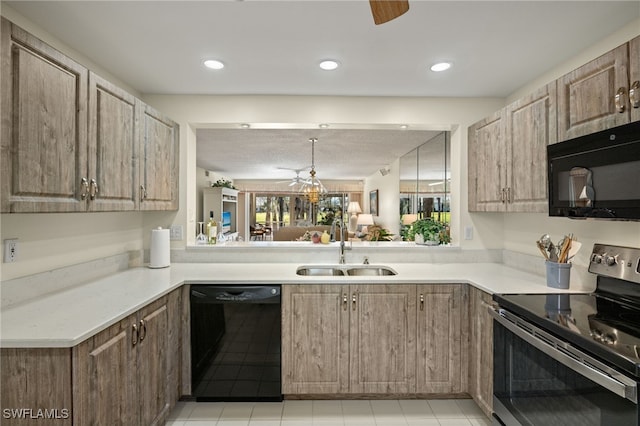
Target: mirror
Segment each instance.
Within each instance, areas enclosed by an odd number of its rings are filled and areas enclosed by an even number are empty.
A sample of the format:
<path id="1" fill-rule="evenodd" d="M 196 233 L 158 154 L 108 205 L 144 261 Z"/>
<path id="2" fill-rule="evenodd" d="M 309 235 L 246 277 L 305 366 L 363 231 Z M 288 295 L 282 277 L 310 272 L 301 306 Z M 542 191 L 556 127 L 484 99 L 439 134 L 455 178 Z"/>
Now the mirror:
<path id="1" fill-rule="evenodd" d="M 429 217 L 441 222 L 450 223 L 450 181 L 451 177 L 450 158 L 450 133 L 445 130 L 423 144 L 401 157 L 399 162 L 400 172 L 400 214 L 404 225 L 408 225 L 417 218 Z"/>

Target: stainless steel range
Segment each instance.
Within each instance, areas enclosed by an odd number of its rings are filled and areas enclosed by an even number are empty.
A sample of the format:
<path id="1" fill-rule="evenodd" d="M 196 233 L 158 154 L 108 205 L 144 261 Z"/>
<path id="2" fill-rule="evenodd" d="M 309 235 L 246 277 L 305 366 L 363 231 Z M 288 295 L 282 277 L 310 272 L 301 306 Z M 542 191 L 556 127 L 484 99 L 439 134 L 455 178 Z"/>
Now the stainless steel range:
<path id="1" fill-rule="evenodd" d="M 638 404 L 638 384 L 640 380 L 640 249 L 596 244 L 590 258 L 589 271 L 597 275 L 597 290 L 590 294 L 545 294 L 493 295 L 497 307 L 491 310 L 494 320 L 494 424 L 511 426 L 530 425 L 640 426 L 640 412 Z"/>

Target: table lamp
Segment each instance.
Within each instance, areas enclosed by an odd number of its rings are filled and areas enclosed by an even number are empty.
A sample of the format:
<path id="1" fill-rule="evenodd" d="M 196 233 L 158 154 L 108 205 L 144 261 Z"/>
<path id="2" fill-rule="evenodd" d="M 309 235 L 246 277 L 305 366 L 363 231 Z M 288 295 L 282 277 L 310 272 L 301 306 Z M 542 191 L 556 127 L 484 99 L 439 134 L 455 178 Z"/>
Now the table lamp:
<path id="1" fill-rule="evenodd" d="M 352 201 L 354 202 L 349 202 L 347 209 L 347 213 L 349 213 L 348 232 L 351 233 L 355 233 L 357 228 L 358 222 L 358 218 L 357 214 L 362 212 L 360 205 L 357 201 Z"/>

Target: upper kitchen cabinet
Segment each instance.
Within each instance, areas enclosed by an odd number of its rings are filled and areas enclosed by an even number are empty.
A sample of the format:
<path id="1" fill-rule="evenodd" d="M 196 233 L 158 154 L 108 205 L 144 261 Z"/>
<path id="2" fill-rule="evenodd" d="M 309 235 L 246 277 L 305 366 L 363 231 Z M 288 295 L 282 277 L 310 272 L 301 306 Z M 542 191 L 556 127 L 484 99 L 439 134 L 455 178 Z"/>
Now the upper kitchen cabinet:
<path id="1" fill-rule="evenodd" d="M 507 147 L 505 143 L 504 133 L 505 111 L 501 110 L 469 127 L 468 134 L 468 211 L 502 211 L 504 207 L 504 189 L 506 181 L 506 163 Z"/>
<path id="2" fill-rule="evenodd" d="M 630 77 L 629 70 L 629 46 L 636 50 L 631 56 L 637 57 L 638 41 L 625 44 L 613 50 L 561 77 L 558 81 L 558 140 L 562 141 L 621 125 L 630 122 L 632 108 L 629 102 Z M 637 74 L 638 62 L 633 66 L 637 69 L 631 74 Z M 634 118 L 638 119 L 638 112 L 633 112 Z"/>
<path id="3" fill-rule="evenodd" d="M 140 200 L 140 210 L 178 210 L 178 187 L 179 173 L 178 169 L 179 149 L 179 126 L 167 117 L 145 104 L 140 125 Z"/>
<path id="4" fill-rule="evenodd" d="M 0 208 L 2 212 L 70 212 L 152 210 L 176 210 L 178 206 L 178 155 L 179 133 L 176 124 L 122 89 L 98 76 L 9 21 L 3 18 L 1 28 L 1 78 L 2 102 L 1 161 L 2 184 Z"/>
<path id="5" fill-rule="evenodd" d="M 1 163 L 2 169 L 1 212 L 69 212 L 86 211 L 90 188 L 87 161 L 87 69 L 52 48 L 3 18 L 1 24 L 1 78 L 2 100 Z"/>
<path id="6" fill-rule="evenodd" d="M 640 35 L 629 42 L 630 66 L 629 73 L 630 71 L 630 82 L 631 84 L 629 92 L 631 111 L 631 121 L 640 121 Z"/>
<path id="7" fill-rule="evenodd" d="M 556 84 L 552 83 L 531 94 L 514 102 L 501 110 L 469 127 L 468 141 L 469 187 L 469 211 L 502 212 L 545 212 L 547 207 L 546 145 L 557 142 L 556 119 Z"/>
<path id="8" fill-rule="evenodd" d="M 139 200 L 139 171 L 136 163 L 138 147 L 138 133 L 137 124 L 140 101 L 130 94 L 98 76 L 89 72 L 89 163 L 90 189 L 95 191 L 90 197 L 89 209 L 97 211 L 128 211 L 137 209 Z"/>

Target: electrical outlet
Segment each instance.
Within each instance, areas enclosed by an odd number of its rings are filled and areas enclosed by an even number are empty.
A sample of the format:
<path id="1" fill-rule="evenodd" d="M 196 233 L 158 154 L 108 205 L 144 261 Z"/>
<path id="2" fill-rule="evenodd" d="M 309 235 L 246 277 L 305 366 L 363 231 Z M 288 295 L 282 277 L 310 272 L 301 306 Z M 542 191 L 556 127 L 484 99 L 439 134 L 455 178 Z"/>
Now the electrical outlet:
<path id="1" fill-rule="evenodd" d="M 170 240 L 183 240 L 183 229 L 182 225 L 171 225 L 170 230 Z"/>
<path id="2" fill-rule="evenodd" d="M 17 261 L 18 249 L 18 239 L 4 239 L 4 263 L 11 263 Z"/>

